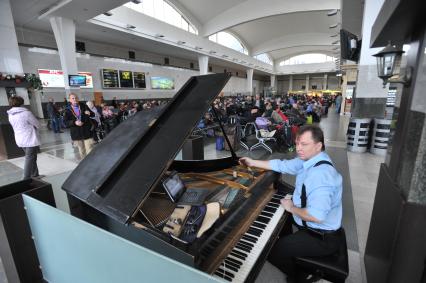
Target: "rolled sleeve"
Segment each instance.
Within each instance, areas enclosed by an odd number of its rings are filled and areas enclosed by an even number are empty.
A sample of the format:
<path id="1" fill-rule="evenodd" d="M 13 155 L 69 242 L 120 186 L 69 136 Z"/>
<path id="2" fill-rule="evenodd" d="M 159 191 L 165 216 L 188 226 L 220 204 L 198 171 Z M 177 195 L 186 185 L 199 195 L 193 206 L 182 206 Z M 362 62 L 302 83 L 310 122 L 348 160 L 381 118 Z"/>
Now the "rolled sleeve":
<path id="1" fill-rule="evenodd" d="M 303 170 L 303 161 L 298 158 L 294 158 L 296 159 L 286 160 L 281 160 L 277 159 L 271 160 L 270 159 L 269 164 L 272 170 L 276 172 L 285 173 L 294 175 L 298 173 L 302 168 Z"/>
<path id="2" fill-rule="evenodd" d="M 312 191 L 308 196 L 307 210 L 310 215 L 315 218 L 321 222 L 325 220 L 332 207 L 332 193 L 328 187 L 320 187 Z"/>

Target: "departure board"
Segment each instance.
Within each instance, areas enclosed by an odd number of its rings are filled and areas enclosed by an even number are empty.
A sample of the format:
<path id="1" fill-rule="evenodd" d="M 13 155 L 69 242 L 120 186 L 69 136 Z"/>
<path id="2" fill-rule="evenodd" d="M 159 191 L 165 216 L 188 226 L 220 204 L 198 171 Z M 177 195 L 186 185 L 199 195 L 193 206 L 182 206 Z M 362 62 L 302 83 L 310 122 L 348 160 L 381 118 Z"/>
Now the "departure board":
<path id="1" fill-rule="evenodd" d="M 133 75 L 135 88 L 146 88 L 145 73 L 143 72 L 133 72 Z"/>
<path id="2" fill-rule="evenodd" d="M 120 87 L 123 88 L 134 88 L 133 79 L 133 73 L 130 71 L 121 71 L 120 69 L 119 73 L 120 77 Z"/>
<path id="3" fill-rule="evenodd" d="M 102 87 L 105 88 L 119 88 L 119 81 L 118 70 L 110 69 L 102 69 Z"/>

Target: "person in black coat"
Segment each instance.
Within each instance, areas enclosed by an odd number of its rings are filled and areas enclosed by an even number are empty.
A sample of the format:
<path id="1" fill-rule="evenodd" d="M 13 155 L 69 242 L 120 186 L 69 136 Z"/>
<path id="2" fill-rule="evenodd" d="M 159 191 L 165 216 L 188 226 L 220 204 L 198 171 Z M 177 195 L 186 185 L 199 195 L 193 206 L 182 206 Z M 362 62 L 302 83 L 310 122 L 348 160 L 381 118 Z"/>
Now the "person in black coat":
<path id="1" fill-rule="evenodd" d="M 71 138 L 73 142 L 77 145 L 80 153 L 81 158 L 84 158 L 91 150 L 93 146 L 93 129 L 90 117 L 95 115 L 93 112 L 89 111 L 88 107 L 84 104 L 79 102 L 77 94 L 71 93 L 68 96 L 70 104 L 65 111 L 65 123 L 70 129 Z"/>

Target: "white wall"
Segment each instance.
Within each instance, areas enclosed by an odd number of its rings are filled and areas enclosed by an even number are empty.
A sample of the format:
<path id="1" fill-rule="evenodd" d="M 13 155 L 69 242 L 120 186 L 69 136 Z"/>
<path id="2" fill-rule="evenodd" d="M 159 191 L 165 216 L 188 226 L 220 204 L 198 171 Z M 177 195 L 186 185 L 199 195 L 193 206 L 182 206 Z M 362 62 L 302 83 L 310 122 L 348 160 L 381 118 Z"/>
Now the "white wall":
<path id="1" fill-rule="evenodd" d="M 93 76 L 94 89 L 76 89 L 75 92 L 79 95 L 82 100 L 94 99 L 93 92 L 102 92 L 105 100 L 110 100 L 115 96 L 119 99 L 139 99 L 168 98 L 172 97 L 184 84 L 191 76 L 199 75 L 198 71 L 173 67 L 155 65 L 146 63 L 137 62 L 133 62 L 121 59 L 114 59 L 95 56 L 80 56 L 77 61 L 79 71 L 91 72 Z M 146 76 L 146 84 L 147 88 L 142 90 L 138 89 L 102 89 L 101 80 L 101 69 L 108 68 L 133 71 L 145 72 Z M 24 72 L 37 73 L 37 69 L 51 69 L 60 70 L 61 66 L 58 54 L 47 54 L 29 51 L 29 47 L 20 46 L 20 50 Z M 175 79 L 175 90 L 155 90 L 151 89 L 150 80 L 151 76 L 163 76 L 170 77 Z M 224 90 L 225 95 L 235 95 L 238 93 L 246 93 L 246 79 L 233 76 L 225 87 Z M 66 91 L 62 88 L 45 88 L 42 100 L 45 103 L 49 97 L 53 97 L 56 101 L 63 101 Z M 252 84 L 263 88 L 263 82 L 255 81 Z"/>
<path id="2" fill-rule="evenodd" d="M 334 62 L 325 62 L 323 63 L 304 64 L 286 65 L 282 66 L 276 65 L 275 69 L 278 74 L 294 74 L 311 73 L 330 72 L 334 72 L 336 71 Z"/>

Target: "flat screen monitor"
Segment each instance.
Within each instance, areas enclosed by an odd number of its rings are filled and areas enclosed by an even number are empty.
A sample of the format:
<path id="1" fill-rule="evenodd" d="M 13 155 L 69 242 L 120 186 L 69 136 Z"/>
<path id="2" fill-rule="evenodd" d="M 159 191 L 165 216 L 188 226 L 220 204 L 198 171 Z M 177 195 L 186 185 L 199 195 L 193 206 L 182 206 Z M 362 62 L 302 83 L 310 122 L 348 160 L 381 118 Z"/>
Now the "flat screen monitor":
<path id="1" fill-rule="evenodd" d="M 341 58 L 344 59 L 349 60 L 357 62 L 359 60 L 359 56 L 361 47 L 361 41 L 358 40 L 357 36 L 341 28 L 340 33 L 340 38 Z"/>
<path id="2" fill-rule="evenodd" d="M 86 76 L 84 75 L 69 75 L 69 86 L 72 87 L 82 87 L 86 86 Z"/>
<path id="3" fill-rule="evenodd" d="M 174 80 L 173 78 L 163 77 L 151 77 L 151 88 L 154 89 L 170 90 L 174 89 Z"/>

